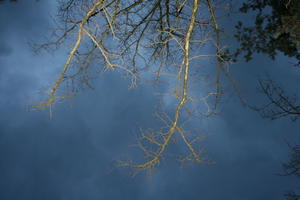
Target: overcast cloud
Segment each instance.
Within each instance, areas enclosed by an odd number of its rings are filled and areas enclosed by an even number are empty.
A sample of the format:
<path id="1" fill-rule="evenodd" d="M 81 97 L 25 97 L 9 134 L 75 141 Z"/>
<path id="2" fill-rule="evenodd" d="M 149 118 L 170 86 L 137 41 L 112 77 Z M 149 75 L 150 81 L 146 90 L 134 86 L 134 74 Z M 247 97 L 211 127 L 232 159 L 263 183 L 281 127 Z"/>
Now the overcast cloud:
<path id="1" fill-rule="evenodd" d="M 245 200 L 281 200 L 285 191 L 296 188 L 299 183 L 294 178 L 274 175 L 281 172 L 281 162 L 287 159 L 288 149 L 285 139 L 296 144 L 299 139 L 299 123 L 293 123 L 287 119 L 272 121 L 260 118 L 258 114 L 241 106 L 237 99 L 233 97 L 227 100 L 220 115 L 208 120 L 196 122 L 193 126 L 212 133 L 202 143 L 207 149 L 207 156 L 216 162 L 209 165 L 195 165 L 182 168 L 168 161 L 162 163 L 151 177 L 141 173 L 133 179 L 128 175 L 128 171 L 113 167 L 113 161 L 130 150 L 129 145 L 133 143 L 139 127 L 154 128 L 159 126 L 152 116 L 160 99 L 153 95 L 156 89 L 145 85 L 133 90 L 128 90 L 128 82 L 117 73 L 109 72 L 101 75 L 95 84 L 95 90 L 82 91 L 73 101 L 72 107 L 65 103 L 56 106 L 51 120 L 47 112 L 28 112 L 27 106 L 38 96 L 38 90 L 51 84 L 65 58 L 64 51 L 59 51 L 53 55 L 43 54 L 34 56 L 28 45 L 28 41 L 35 39 L 42 39 L 51 26 L 50 14 L 55 12 L 55 1 L 21 1 L 17 4 L 6 2 L 0 4 L 0 174 L 0 199 L 7 200 L 55 200 L 134 199 L 162 199 Z M 292 91 L 296 91 L 294 84 L 295 72 L 282 67 L 286 62 L 284 56 L 275 62 L 259 56 L 250 63 L 241 63 L 232 67 L 232 73 L 236 75 L 244 94 L 250 102 L 258 102 L 264 99 L 258 94 L 255 88 L 257 76 L 272 68 L 271 75 Z"/>

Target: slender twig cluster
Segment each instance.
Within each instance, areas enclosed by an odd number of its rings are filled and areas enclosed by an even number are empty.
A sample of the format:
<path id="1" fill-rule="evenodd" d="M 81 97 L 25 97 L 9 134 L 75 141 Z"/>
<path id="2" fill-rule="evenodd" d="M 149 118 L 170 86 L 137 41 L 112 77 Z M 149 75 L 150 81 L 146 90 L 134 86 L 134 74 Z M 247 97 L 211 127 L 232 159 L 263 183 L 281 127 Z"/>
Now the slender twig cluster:
<path id="1" fill-rule="evenodd" d="M 223 68 L 224 62 L 222 57 L 221 32 L 215 14 L 215 5 L 209 0 L 195 0 L 191 1 L 183 0 L 129 0 L 125 1 L 117 0 L 62 0 L 60 4 L 59 15 L 63 28 L 56 29 L 62 32 L 54 40 L 39 46 L 38 50 L 53 46 L 58 47 L 65 43 L 73 42 L 70 52 L 62 71 L 51 90 L 47 100 L 35 106 L 34 109 L 44 109 L 50 107 L 60 99 L 59 89 L 64 81 L 76 80 L 90 87 L 90 75 L 98 71 L 115 70 L 120 70 L 131 77 L 131 87 L 134 87 L 141 78 L 147 72 L 155 75 L 154 82 L 166 75 L 172 79 L 171 85 L 175 87 L 173 95 L 177 100 L 177 105 L 172 117 L 167 120 L 161 118 L 165 123 L 166 127 L 157 133 L 148 133 L 142 132 L 142 137 L 137 146 L 146 154 L 146 160 L 139 164 L 131 162 L 122 162 L 122 166 L 128 166 L 142 170 L 152 168 L 159 163 L 170 143 L 177 132 L 191 154 L 179 160 L 184 161 L 206 162 L 202 157 L 202 150 L 198 151 L 193 145 L 202 137 L 190 138 L 182 126 L 183 115 L 194 113 L 192 102 L 202 102 L 207 111 L 202 114 L 206 116 L 215 113 L 222 92 L 221 81 L 221 74 L 227 71 Z M 205 68 L 201 61 L 215 59 L 217 64 L 215 69 Z M 195 95 L 195 91 L 200 83 L 203 90 Z M 148 145 L 156 146 L 150 149 Z M 212 47 L 216 50 L 211 51 Z"/>

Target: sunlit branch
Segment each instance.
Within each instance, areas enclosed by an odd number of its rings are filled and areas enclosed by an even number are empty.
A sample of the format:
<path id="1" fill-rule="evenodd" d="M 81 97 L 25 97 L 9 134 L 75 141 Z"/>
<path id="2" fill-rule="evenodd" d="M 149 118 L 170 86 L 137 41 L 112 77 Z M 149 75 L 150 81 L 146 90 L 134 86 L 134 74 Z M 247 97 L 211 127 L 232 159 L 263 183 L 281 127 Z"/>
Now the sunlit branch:
<path id="1" fill-rule="evenodd" d="M 53 104 L 55 100 L 56 96 L 56 92 L 62 81 L 68 69 L 73 58 L 75 53 L 79 47 L 80 44 L 82 39 L 83 34 L 84 26 L 92 15 L 96 10 L 103 2 L 103 0 L 100 0 L 96 2 L 90 11 L 86 14 L 85 18 L 81 21 L 80 26 L 78 32 L 77 40 L 75 44 L 70 52 L 70 54 L 60 75 L 51 91 L 49 96 L 49 100 L 47 102 L 37 106 L 36 105 L 37 109 L 43 109 Z"/>
<path id="2" fill-rule="evenodd" d="M 198 5 L 198 0 L 194 0 L 193 8 L 192 11 L 190 24 L 188 30 L 186 34 L 184 49 L 184 57 L 183 61 L 184 65 L 184 73 L 183 80 L 182 95 L 176 109 L 174 119 L 172 124 L 168 131 L 167 137 L 166 137 L 164 141 L 160 146 L 160 148 L 158 152 L 154 155 L 152 159 L 142 164 L 138 164 L 124 163 L 129 166 L 140 169 L 147 169 L 153 167 L 158 164 L 161 158 L 161 157 L 177 129 L 177 124 L 179 120 L 180 112 L 187 100 L 188 79 L 189 77 L 189 58 L 190 42 L 190 38 L 192 34 L 194 26 L 196 13 L 197 13 Z"/>

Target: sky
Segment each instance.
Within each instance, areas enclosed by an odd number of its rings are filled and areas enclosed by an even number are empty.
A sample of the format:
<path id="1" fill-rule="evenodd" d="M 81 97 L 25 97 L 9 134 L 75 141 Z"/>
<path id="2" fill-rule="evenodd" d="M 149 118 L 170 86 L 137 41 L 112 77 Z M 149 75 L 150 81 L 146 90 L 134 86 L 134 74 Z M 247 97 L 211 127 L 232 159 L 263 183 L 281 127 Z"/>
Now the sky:
<path id="1" fill-rule="evenodd" d="M 242 106 L 234 95 L 226 99 L 226 103 L 222 104 L 222 111 L 219 115 L 205 121 L 197 120 L 192 125 L 194 129 L 203 129 L 210 133 L 202 143 L 207 149 L 206 154 L 215 163 L 205 165 L 197 164 L 181 167 L 171 159 L 162 162 L 152 174 L 141 173 L 132 178 L 126 169 L 114 167 L 114 162 L 131 149 L 139 127 L 148 128 L 156 128 L 160 126 L 152 117 L 160 100 L 154 95 L 156 89 L 149 85 L 142 85 L 134 89 L 128 90 L 129 82 L 117 73 L 109 72 L 102 74 L 94 85 L 96 89 L 82 91 L 72 101 L 71 106 L 67 103 L 58 104 L 54 109 L 51 120 L 47 111 L 28 111 L 28 106 L 39 97 L 39 91 L 53 83 L 65 58 L 66 50 L 60 50 L 52 54 L 44 53 L 35 55 L 28 44 L 32 40 L 42 40 L 52 27 L 51 15 L 55 13 L 56 6 L 55 1 L 40 1 L 36 2 L 27 0 L 16 3 L 4 2 L 0 4 L 0 171 L 0 199 L 11 200 L 51 200 L 55 200 L 138 199 L 160 199 L 247 200 L 283 199 L 283 194 L 287 191 L 298 187 L 299 181 L 293 177 L 277 176 L 282 172 L 281 163 L 288 160 L 289 151 L 286 141 L 296 145 L 300 138 L 298 132 L 300 124 L 286 119 L 272 121 L 260 118 L 259 114 Z M 264 97 L 257 92 L 257 78 L 267 72 L 291 92 L 296 92 L 297 74 L 295 69 L 286 67 L 287 59 L 281 55 L 275 62 L 263 56 L 257 55 L 254 60 L 248 63 L 240 63 L 233 65 L 230 69 L 233 75 L 239 83 L 244 95 L 248 101 L 257 103 L 264 102 Z"/>

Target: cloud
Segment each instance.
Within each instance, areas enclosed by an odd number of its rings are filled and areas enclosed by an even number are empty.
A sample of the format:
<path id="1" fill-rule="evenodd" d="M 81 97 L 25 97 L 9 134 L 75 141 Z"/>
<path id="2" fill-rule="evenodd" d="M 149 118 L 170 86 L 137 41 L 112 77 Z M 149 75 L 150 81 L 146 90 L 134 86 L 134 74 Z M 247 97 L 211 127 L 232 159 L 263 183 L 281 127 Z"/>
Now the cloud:
<path id="1" fill-rule="evenodd" d="M 112 162 L 131 150 L 129 146 L 134 142 L 138 128 L 155 128 L 159 125 L 152 116 L 159 100 L 153 94 L 157 91 L 150 86 L 142 85 L 133 90 L 128 90 L 129 82 L 117 73 L 111 72 L 102 74 L 94 84 L 95 90 L 82 91 L 72 101 L 72 108 L 66 103 L 56 105 L 53 111 L 54 117 L 50 120 L 47 112 L 27 112 L 26 107 L 27 103 L 26 98 L 32 99 L 38 89 L 44 84 L 50 83 L 64 61 L 64 56 L 32 55 L 26 43 L 28 39 L 46 34 L 50 25 L 48 14 L 55 8 L 53 1 L 41 1 L 37 3 L 33 1 L 21 1 L 16 4 L 5 3 L 0 5 L 0 40 L 0 55 L 0 111 L 0 199 L 20 199 L 29 200 L 42 199 L 90 199 L 207 199 L 211 200 L 228 199 L 273 199 L 282 199 L 283 191 L 295 185 L 296 181 L 273 175 L 280 170 L 280 160 L 286 157 L 287 151 L 282 135 L 289 131 L 288 136 L 294 137 L 292 132 L 299 130 L 299 126 L 283 120 L 275 123 L 263 120 L 255 113 L 240 107 L 235 99 L 229 102 L 219 116 L 205 120 L 195 120 L 192 128 L 212 132 L 201 144 L 207 148 L 207 156 L 217 163 L 210 165 L 195 165 L 182 168 L 170 159 L 166 158 L 152 176 L 148 177 L 143 174 L 131 179 L 126 170 L 113 168 Z M 238 76 L 250 80 L 248 71 L 241 67 Z M 255 80 L 251 80 L 245 87 L 251 86 Z M 260 67 L 258 61 L 251 65 Z M 161 87 L 163 93 L 168 89 Z M 257 95 L 252 90 L 251 96 Z M 248 67 L 250 71 L 256 69 Z"/>

